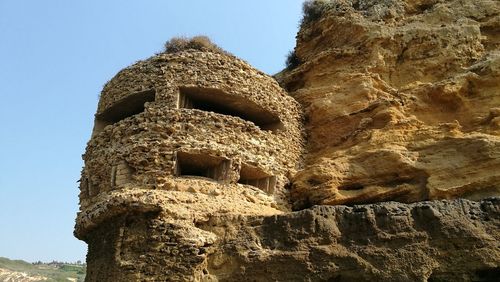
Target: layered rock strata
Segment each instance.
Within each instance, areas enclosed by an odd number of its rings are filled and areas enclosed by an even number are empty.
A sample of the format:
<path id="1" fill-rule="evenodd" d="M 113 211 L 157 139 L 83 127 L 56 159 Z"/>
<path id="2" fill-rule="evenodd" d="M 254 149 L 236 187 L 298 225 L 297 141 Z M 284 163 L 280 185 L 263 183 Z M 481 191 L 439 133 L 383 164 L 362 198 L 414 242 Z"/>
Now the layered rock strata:
<path id="1" fill-rule="evenodd" d="M 272 216 L 250 216 L 245 218 L 226 216 L 213 218 L 208 222 L 197 226 L 220 236 L 219 241 L 208 249 L 208 271 L 220 281 L 444 281 L 496 281 L 500 274 L 500 254 L 497 250 L 500 246 L 500 202 L 498 198 L 476 202 L 465 200 L 422 202 L 408 205 L 394 202 L 349 207 L 345 206 L 318 206 L 298 212 Z"/>
<path id="2" fill-rule="evenodd" d="M 349 207 L 345 206 L 317 206 L 302 211 L 268 216 L 256 215 L 242 216 L 235 213 L 215 214 L 208 219 L 198 219 L 193 226 L 174 224 L 168 210 L 156 209 L 144 210 L 130 209 L 108 218 L 90 231 L 85 237 L 89 247 L 87 258 L 87 281 L 436 281 L 496 281 L 500 273 L 500 199 L 494 198 L 476 202 L 465 200 L 448 200 L 407 204 L 392 202 Z"/>
<path id="3" fill-rule="evenodd" d="M 468 1 L 440 1 L 436 0 L 414 1 L 389 0 L 379 1 L 339 1 L 309 1 L 303 24 L 297 36 L 296 57 L 301 64 L 280 74 L 279 78 L 293 96 L 303 105 L 307 120 L 308 145 L 304 168 L 295 176 L 292 194 L 295 210 L 317 204 L 354 204 L 393 200 L 405 202 L 462 197 L 475 200 L 500 194 L 500 52 L 500 2 L 492 0 Z"/>

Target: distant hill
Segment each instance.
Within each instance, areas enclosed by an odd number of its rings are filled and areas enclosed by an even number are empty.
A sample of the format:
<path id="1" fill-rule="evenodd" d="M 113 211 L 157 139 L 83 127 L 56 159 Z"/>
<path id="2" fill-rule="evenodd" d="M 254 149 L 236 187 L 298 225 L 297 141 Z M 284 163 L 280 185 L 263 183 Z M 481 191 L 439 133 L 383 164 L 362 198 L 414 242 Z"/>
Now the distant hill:
<path id="1" fill-rule="evenodd" d="M 86 267 L 84 264 L 70 264 L 57 262 L 47 263 L 38 263 L 34 264 L 19 260 L 11 260 L 6 258 L 0 257 L 0 282 L 26 282 L 45 281 L 49 282 L 56 281 L 64 281 L 83 282 L 85 277 Z"/>

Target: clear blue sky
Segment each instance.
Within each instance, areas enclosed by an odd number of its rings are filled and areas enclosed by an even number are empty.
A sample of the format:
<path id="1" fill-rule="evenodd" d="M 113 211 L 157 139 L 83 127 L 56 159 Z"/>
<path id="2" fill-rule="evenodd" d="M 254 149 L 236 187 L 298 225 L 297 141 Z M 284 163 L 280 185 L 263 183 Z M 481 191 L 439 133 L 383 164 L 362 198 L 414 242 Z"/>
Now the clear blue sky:
<path id="1" fill-rule="evenodd" d="M 121 0 L 87 0 L 83 1 L 53 0 L 36 1 L 20 0 L 0 0 L 0 118 L 2 125 L 0 132 L 0 256 L 31 261 L 73 261 L 85 259 L 86 245 L 72 236 L 75 216 L 78 209 L 78 181 L 82 164 L 81 156 L 90 135 L 99 93 L 102 87 L 117 71 L 138 60 L 146 58 L 161 50 L 164 42 L 174 36 L 207 35 L 221 47 L 269 74 L 273 74 L 283 69 L 286 54 L 294 47 L 301 11 L 302 0 L 260 0 L 246 1 L 224 0 L 133 1 Z"/>

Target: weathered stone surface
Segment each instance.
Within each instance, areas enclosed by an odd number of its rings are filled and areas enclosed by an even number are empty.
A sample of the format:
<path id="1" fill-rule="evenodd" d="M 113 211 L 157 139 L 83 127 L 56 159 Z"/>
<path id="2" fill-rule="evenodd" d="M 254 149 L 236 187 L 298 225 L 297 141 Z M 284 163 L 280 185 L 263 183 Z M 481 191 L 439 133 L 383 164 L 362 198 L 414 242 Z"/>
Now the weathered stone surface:
<path id="1" fill-rule="evenodd" d="M 221 237 L 208 251 L 208 272 L 220 281 L 495 281 L 500 275 L 500 255 L 498 251 L 500 239 L 500 200 L 496 198 L 478 202 L 463 200 L 423 202 L 410 204 L 392 202 L 351 207 L 341 206 L 317 206 L 303 211 L 267 217 L 253 216 L 243 218 L 227 216 L 212 218 L 209 222 L 196 225 Z"/>
<path id="2" fill-rule="evenodd" d="M 185 223 L 173 222 L 170 214 L 158 211 L 140 213 L 132 210 L 109 219 L 90 231 L 87 241 L 89 245 L 87 281 L 496 281 L 500 272 L 500 255 L 498 251 L 500 239 L 500 199 L 493 198 L 477 202 L 465 200 L 423 202 L 411 204 L 391 202 L 350 207 L 342 206 L 317 206 L 303 211 L 270 216 L 243 216 L 234 214 L 220 215 L 196 222 L 195 226 Z"/>
<path id="3" fill-rule="evenodd" d="M 107 83 L 102 91 L 95 119 L 94 130 L 83 157 L 85 162 L 80 183 L 80 211 L 76 218 L 75 235 L 89 244 L 87 281 L 161 281 L 198 280 L 208 278 L 205 248 L 218 240 L 216 235 L 196 227 L 197 222 L 204 222 L 217 215 L 272 215 L 290 211 L 288 192 L 285 187 L 297 169 L 302 150 L 302 112 L 299 104 L 284 91 L 273 78 L 254 69 L 244 62 L 223 52 L 205 50 L 187 49 L 172 53 L 161 53 L 123 70 Z"/>
<path id="4" fill-rule="evenodd" d="M 304 23 L 297 37 L 296 55 L 303 63 L 295 69 L 286 71 L 279 76 L 282 82 L 303 106 L 307 117 L 308 150 L 304 169 L 296 174 L 291 195 L 296 209 L 318 204 L 344 204 L 367 203 L 391 200 L 411 202 L 433 199 L 449 199 L 459 197 L 477 199 L 500 194 L 500 138 L 498 111 L 500 104 L 500 36 L 500 2 L 491 0 L 469 1 L 409 1 L 395 0 L 373 1 L 319 1 L 324 8 L 322 17 Z"/>
<path id="5" fill-rule="evenodd" d="M 96 201 L 95 197 L 102 193 L 115 190 L 140 188 L 173 191 L 204 190 L 198 186 L 211 178 L 219 183 L 236 185 L 240 181 L 241 191 L 253 192 L 251 184 L 276 199 L 275 204 L 283 210 L 288 210 L 287 192 L 283 187 L 289 182 L 288 177 L 295 173 L 302 149 L 301 122 L 301 110 L 297 102 L 287 95 L 272 78 L 252 68 L 244 62 L 227 54 L 187 50 L 172 54 L 163 53 L 124 69 L 105 85 L 99 103 L 92 138 L 89 142 L 84 156 L 85 166 L 82 172 L 80 202 L 83 209 Z M 201 181 L 189 181 L 186 176 L 179 179 L 178 175 L 205 176 Z M 267 182 L 255 180 L 267 178 Z M 226 185 L 221 185 L 218 189 L 225 189 Z"/>
<path id="6" fill-rule="evenodd" d="M 296 54 L 301 64 L 276 76 L 298 103 L 270 77 L 216 48 L 201 50 L 189 49 L 159 54 L 121 71 L 104 87 L 98 107 L 93 134 L 86 151 L 75 235 L 89 244 L 87 281 L 496 281 L 500 275 L 500 199 L 500 170 L 500 87 L 499 18 L 500 2 L 491 0 L 469 1 L 338 0 L 321 2 L 320 13 L 305 20 L 297 37 Z M 307 135 L 304 151 L 302 136 Z"/>

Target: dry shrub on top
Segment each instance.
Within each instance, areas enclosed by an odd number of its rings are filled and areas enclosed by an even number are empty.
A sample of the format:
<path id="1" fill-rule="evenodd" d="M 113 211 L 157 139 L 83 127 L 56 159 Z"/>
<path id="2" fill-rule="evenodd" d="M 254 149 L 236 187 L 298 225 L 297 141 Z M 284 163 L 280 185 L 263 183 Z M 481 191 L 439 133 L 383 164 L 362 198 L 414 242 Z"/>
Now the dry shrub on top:
<path id="1" fill-rule="evenodd" d="M 174 53 L 179 52 L 184 50 L 193 49 L 202 51 L 206 51 L 222 53 L 227 53 L 215 44 L 206 36 L 196 36 L 191 38 L 181 37 L 175 37 L 166 42 L 164 46 L 166 53 Z"/>

